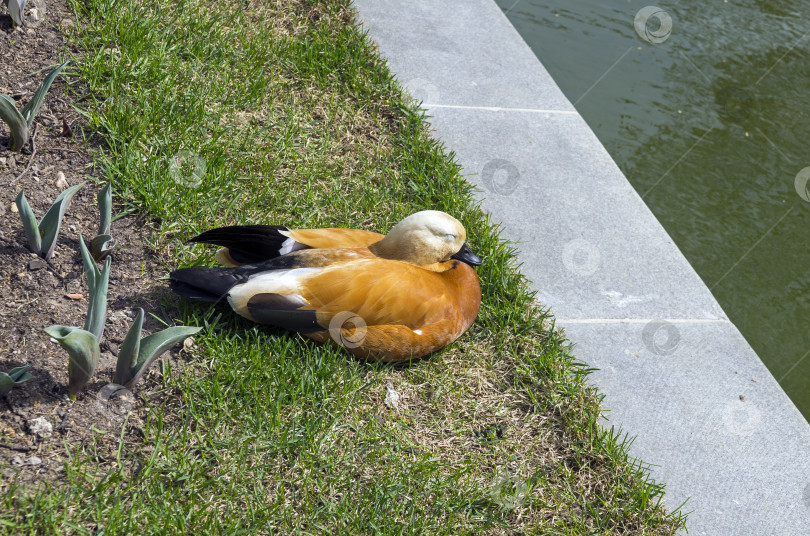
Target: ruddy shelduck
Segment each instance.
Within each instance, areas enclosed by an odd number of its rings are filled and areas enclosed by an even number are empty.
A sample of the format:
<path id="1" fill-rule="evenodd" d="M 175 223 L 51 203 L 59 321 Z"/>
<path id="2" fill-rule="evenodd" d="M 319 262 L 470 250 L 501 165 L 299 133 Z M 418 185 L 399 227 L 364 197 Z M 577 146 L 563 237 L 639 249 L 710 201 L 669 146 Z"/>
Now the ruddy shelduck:
<path id="1" fill-rule="evenodd" d="M 180 269 L 169 274 L 173 292 L 188 298 L 213 302 L 226 300 L 236 313 L 253 321 L 293 331 L 320 342 L 331 341 L 359 357 L 385 361 L 402 361 L 424 356 L 454 341 L 472 325 L 479 311 L 481 294 L 478 276 L 472 266 L 479 266 L 482 260 L 467 247 L 465 229 L 457 219 L 440 211 L 422 211 L 405 218 L 384 235 L 368 231 L 342 228 L 292 230 L 282 226 L 257 225 L 226 227 L 210 230 L 194 238 L 192 242 L 215 244 L 224 247 L 216 253 L 217 260 L 231 267 Z"/>

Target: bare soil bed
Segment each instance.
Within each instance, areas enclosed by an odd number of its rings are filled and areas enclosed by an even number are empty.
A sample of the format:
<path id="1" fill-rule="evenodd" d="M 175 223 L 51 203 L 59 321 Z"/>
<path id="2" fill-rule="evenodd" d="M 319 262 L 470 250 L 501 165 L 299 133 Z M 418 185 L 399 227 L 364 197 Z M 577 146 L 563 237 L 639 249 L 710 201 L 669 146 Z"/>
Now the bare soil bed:
<path id="1" fill-rule="evenodd" d="M 124 442 L 140 443 L 149 390 L 162 368 L 154 365 L 134 394 L 109 387 L 119 347 L 132 321 L 135 307 L 142 307 L 148 312 L 144 331 L 152 332 L 160 326 L 148 313 L 155 312 L 167 287 L 157 279 L 167 271 L 145 244 L 155 227 L 149 221 L 130 216 L 113 221 L 111 234 L 118 244 L 113 256 L 108 305 L 108 317 L 99 366 L 91 382 L 75 402 L 66 396 L 68 358 L 64 350 L 42 331 L 52 324 L 83 327 L 87 305 L 87 290 L 78 245 L 79 234 L 87 241 L 97 233 L 99 218 L 96 195 L 101 186 L 100 170 L 95 169 L 81 118 L 75 109 L 63 74 L 55 81 L 36 119 L 36 138 L 19 153 L 9 151 L 9 127 L 0 121 L 0 320 L 0 372 L 29 363 L 33 379 L 13 389 L 0 403 L 0 488 L 14 481 L 26 487 L 41 482 L 55 483 L 64 477 L 63 459 L 70 453 L 93 454 L 100 470 L 114 461 L 125 420 Z M 10 16 L 0 6 L 0 92 L 15 98 L 20 108 L 26 103 L 47 72 L 60 62 L 60 52 L 65 50 L 64 33 L 75 26 L 64 0 L 50 0 L 42 23 L 13 29 Z M 66 185 L 56 186 L 61 172 L 69 186 L 88 181 L 75 197 L 65 217 L 54 257 L 47 263 L 29 251 L 14 200 L 21 187 L 39 219 Z M 113 216 L 123 208 L 115 206 Z"/>

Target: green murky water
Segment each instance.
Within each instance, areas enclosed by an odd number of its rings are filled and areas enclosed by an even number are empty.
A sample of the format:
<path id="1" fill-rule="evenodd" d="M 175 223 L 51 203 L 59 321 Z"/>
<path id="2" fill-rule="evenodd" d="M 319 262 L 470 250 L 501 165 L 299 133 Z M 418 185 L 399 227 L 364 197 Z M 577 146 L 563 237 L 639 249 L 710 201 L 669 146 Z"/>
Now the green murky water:
<path id="1" fill-rule="evenodd" d="M 661 2 L 657 8 L 641 11 L 650 1 L 604 0 L 496 0 L 607 149 L 734 322 L 808 420 L 810 417 L 810 198 L 804 188 L 810 176 L 799 173 L 810 164 L 810 2 L 757 0 L 698 2 Z"/>

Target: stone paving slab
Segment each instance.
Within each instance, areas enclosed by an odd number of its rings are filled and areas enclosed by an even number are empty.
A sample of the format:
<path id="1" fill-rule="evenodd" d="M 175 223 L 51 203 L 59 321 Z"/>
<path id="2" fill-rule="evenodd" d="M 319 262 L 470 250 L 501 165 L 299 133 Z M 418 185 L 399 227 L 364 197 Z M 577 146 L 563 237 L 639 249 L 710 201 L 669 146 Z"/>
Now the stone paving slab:
<path id="1" fill-rule="evenodd" d="M 492 0 L 451 0 L 429 1 L 366 0 L 356 3 L 371 35 L 388 50 L 397 52 L 387 56 L 390 65 L 401 81 L 405 82 L 417 100 L 434 105 L 448 104 L 456 106 L 490 106 L 524 108 L 543 108 L 575 112 L 573 108 L 514 28 Z"/>
<path id="2" fill-rule="evenodd" d="M 691 497 L 683 510 L 691 513 L 688 520 L 689 535 L 797 535 L 810 533 L 810 427 L 732 323 L 653 323 L 637 322 L 616 324 L 570 324 L 564 329 L 578 356 L 587 356 L 588 365 L 599 368 L 590 378 L 605 396 L 604 405 L 608 409 L 606 426 L 616 424 L 636 437 L 631 453 L 651 466 L 651 472 L 656 481 L 666 483 L 665 503 L 673 509 Z"/>
<path id="3" fill-rule="evenodd" d="M 430 110 L 437 137 L 458 155 L 470 182 L 479 186 L 483 206 L 505 225 L 505 236 L 517 242 L 524 273 L 533 283 L 540 301 L 551 305 L 558 318 L 690 318 L 709 319 L 726 318 L 719 305 L 580 116 L 563 114 L 439 108 Z"/>

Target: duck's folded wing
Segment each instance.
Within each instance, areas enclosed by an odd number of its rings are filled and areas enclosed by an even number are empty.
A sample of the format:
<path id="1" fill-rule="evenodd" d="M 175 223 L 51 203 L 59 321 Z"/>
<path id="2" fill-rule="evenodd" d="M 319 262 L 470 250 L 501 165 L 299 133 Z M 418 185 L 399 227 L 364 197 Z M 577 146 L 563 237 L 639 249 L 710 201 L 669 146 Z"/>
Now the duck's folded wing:
<path id="1" fill-rule="evenodd" d="M 291 230 L 283 226 L 259 225 L 221 227 L 207 231 L 191 239 L 190 242 L 214 244 L 223 247 L 216 254 L 217 261 L 227 266 L 236 266 L 261 262 L 299 250 L 311 248 L 346 248 L 365 247 L 385 238 L 381 234 L 362 230 L 338 228 L 330 229 L 309 229 Z"/>
<path id="2" fill-rule="evenodd" d="M 238 266 L 266 261 L 294 251 L 307 248 L 304 244 L 297 243 L 286 234 L 289 230 L 283 226 L 259 225 L 245 225 L 221 227 L 209 230 L 191 239 L 191 243 L 204 243 L 222 246 L 222 250 L 218 251 L 216 257 L 219 262 L 227 266 Z"/>

